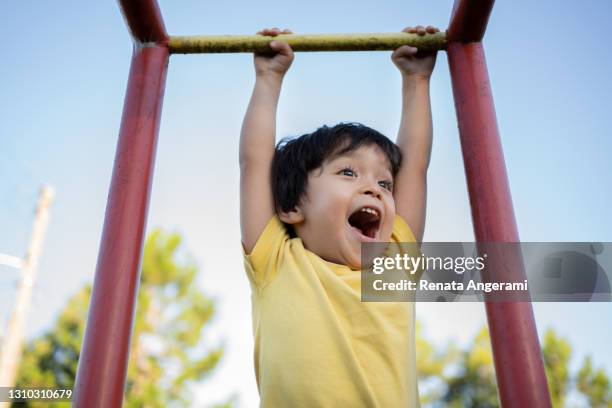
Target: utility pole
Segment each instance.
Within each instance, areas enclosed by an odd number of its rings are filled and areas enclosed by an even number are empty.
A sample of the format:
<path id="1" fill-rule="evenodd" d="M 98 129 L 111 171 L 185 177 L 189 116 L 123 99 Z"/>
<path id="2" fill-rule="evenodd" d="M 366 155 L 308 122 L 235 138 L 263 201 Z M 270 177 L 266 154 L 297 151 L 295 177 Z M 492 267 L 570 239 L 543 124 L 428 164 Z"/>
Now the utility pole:
<path id="1" fill-rule="evenodd" d="M 17 290 L 14 307 L 2 345 L 0 353 L 0 387 L 14 387 L 17 373 L 21 358 L 26 319 L 29 309 L 35 275 L 49 218 L 49 209 L 53 199 L 53 190 L 47 186 L 43 186 L 40 191 L 28 250 L 23 260 L 9 255 L 0 255 L 0 263 L 9 266 L 21 268 L 21 278 Z M 8 402 L 0 402 L 0 407 L 8 406 Z"/>

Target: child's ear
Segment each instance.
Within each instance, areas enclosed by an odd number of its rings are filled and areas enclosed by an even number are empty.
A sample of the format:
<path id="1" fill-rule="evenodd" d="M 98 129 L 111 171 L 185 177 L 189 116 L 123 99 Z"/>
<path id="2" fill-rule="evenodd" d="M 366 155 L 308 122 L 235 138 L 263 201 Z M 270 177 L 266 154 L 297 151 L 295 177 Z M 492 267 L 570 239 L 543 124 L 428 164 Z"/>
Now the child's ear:
<path id="1" fill-rule="evenodd" d="M 304 221 L 304 216 L 302 211 L 300 207 L 296 206 L 292 210 L 285 212 L 280 212 L 279 217 L 284 223 L 292 225 L 297 224 Z"/>

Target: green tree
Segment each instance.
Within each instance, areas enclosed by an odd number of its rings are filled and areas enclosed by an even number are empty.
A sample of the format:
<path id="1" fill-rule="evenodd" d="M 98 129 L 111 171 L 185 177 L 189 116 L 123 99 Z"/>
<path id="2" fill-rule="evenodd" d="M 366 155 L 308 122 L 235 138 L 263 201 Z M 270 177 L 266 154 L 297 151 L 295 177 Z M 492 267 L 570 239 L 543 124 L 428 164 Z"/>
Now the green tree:
<path id="1" fill-rule="evenodd" d="M 451 361 L 454 349 L 450 346 L 445 350 L 437 350 L 423 335 L 422 325 L 418 320 L 416 323 L 416 348 L 418 351 L 416 355 L 416 362 L 419 379 L 426 379 L 430 377 L 442 375 L 446 365 Z"/>
<path id="2" fill-rule="evenodd" d="M 76 374 L 78 357 L 85 328 L 85 319 L 90 296 L 90 286 L 82 289 L 67 302 L 56 323 L 48 332 L 28 343 L 23 354 L 17 380 L 17 387 L 47 387 L 61 389 L 73 389 L 74 381 Z M 67 403 L 50 402 L 45 405 L 41 403 L 32 404 L 28 403 L 14 403 L 13 406 L 27 407 L 32 406 L 65 407 Z"/>
<path id="3" fill-rule="evenodd" d="M 176 234 L 166 234 L 156 229 L 148 237 L 145 244 L 134 328 L 132 339 L 124 405 L 129 408 L 136 407 L 148 407 L 185 406 L 190 404 L 189 386 L 208 377 L 223 355 L 223 347 L 205 349 L 202 337 L 206 325 L 214 315 L 215 309 L 212 301 L 199 291 L 196 282 L 197 269 L 193 262 L 179 260 L 181 237 Z M 27 345 L 18 376 L 18 386 L 73 388 L 78 358 L 85 327 L 86 312 L 91 290 L 87 286 L 71 298 L 52 329 Z M 50 403 L 50 407 L 66 405 Z"/>
<path id="4" fill-rule="evenodd" d="M 457 407 L 499 407 L 499 403 L 489 333 L 486 327 L 481 328 L 470 347 L 459 353 L 454 350 L 437 350 L 422 336 L 419 324 L 417 322 L 417 369 L 420 381 L 434 377 L 441 379 L 441 386 L 436 390 L 427 389 L 426 393 L 421 396 L 423 405 L 431 404 L 437 407 L 442 401 L 444 406 Z M 566 339 L 559 337 L 552 329 L 548 329 L 544 335 L 542 351 L 545 370 L 552 402 L 554 407 L 565 407 L 565 400 L 574 385 L 585 397 L 591 407 L 604 408 L 612 408 L 612 393 L 608 376 L 603 369 L 594 369 L 590 357 L 586 357 L 579 372 L 572 375 L 569 366 L 572 353 L 571 346 Z"/>
<path id="5" fill-rule="evenodd" d="M 422 324 L 417 320 L 415 337 L 416 347 L 416 358 L 417 376 L 419 380 L 419 393 L 421 404 L 425 405 L 440 400 L 443 391 L 440 389 L 440 385 L 446 380 L 445 375 L 445 370 L 447 366 L 457 359 L 459 351 L 454 347 L 448 344 L 444 349 L 437 348 L 427 340 L 423 334 Z"/>
<path id="6" fill-rule="evenodd" d="M 594 370 L 592 364 L 591 357 L 587 356 L 584 361 L 582 367 L 579 371 L 577 378 L 577 387 L 580 391 L 588 399 L 590 407 L 601 408 L 612 408 L 612 394 L 610 380 L 602 368 Z"/>
<path id="7" fill-rule="evenodd" d="M 447 378 L 447 391 L 444 397 L 444 401 L 451 407 L 498 407 L 499 405 L 493 363 L 493 358 L 491 349 L 488 329 L 484 326 L 477 334 L 470 348 L 462 353 L 459 358 L 458 369 L 455 373 Z"/>
<path id="8" fill-rule="evenodd" d="M 568 392 L 570 376 L 569 369 L 569 363 L 572 352 L 570 344 L 564 339 L 558 337 L 552 329 L 549 329 L 545 332 L 543 344 L 543 356 L 546 375 L 550 394 L 553 407 L 560 407 L 564 406 L 565 398 Z"/>

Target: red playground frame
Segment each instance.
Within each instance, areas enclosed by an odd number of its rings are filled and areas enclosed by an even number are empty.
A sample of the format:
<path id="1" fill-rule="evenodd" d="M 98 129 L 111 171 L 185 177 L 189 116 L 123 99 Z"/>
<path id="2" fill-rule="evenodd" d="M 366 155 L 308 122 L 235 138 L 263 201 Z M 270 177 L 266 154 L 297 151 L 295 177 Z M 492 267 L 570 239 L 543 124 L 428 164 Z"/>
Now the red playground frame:
<path id="1" fill-rule="evenodd" d="M 167 69 L 171 52 L 168 35 L 156 0 L 119 0 L 120 5 L 133 38 L 134 46 L 116 154 L 87 325 L 78 367 L 73 400 L 75 407 L 118 407 L 122 404 L 125 385 L 131 335 L 140 275 L 140 267 Z M 446 35 L 446 45 L 475 234 L 476 242 L 520 242 L 516 224 L 490 86 L 482 41 L 494 0 L 456 0 Z M 550 407 L 551 405 L 531 302 L 486 302 L 486 309 L 501 403 L 505 407 Z M 524 280 L 523 260 L 512 265 L 516 281 Z"/>

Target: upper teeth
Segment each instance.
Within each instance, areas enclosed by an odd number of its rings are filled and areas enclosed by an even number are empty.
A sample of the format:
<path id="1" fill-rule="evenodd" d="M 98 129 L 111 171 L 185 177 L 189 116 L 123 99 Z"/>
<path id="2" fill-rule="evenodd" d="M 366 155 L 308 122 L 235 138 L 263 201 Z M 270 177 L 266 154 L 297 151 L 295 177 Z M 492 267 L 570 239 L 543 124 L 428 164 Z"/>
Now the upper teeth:
<path id="1" fill-rule="evenodd" d="M 367 212 L 378 216 L 379 215 L 377 210 L 371 208 L 365 207 L 360 210 L 360 211 L 365 212 Z"/>

